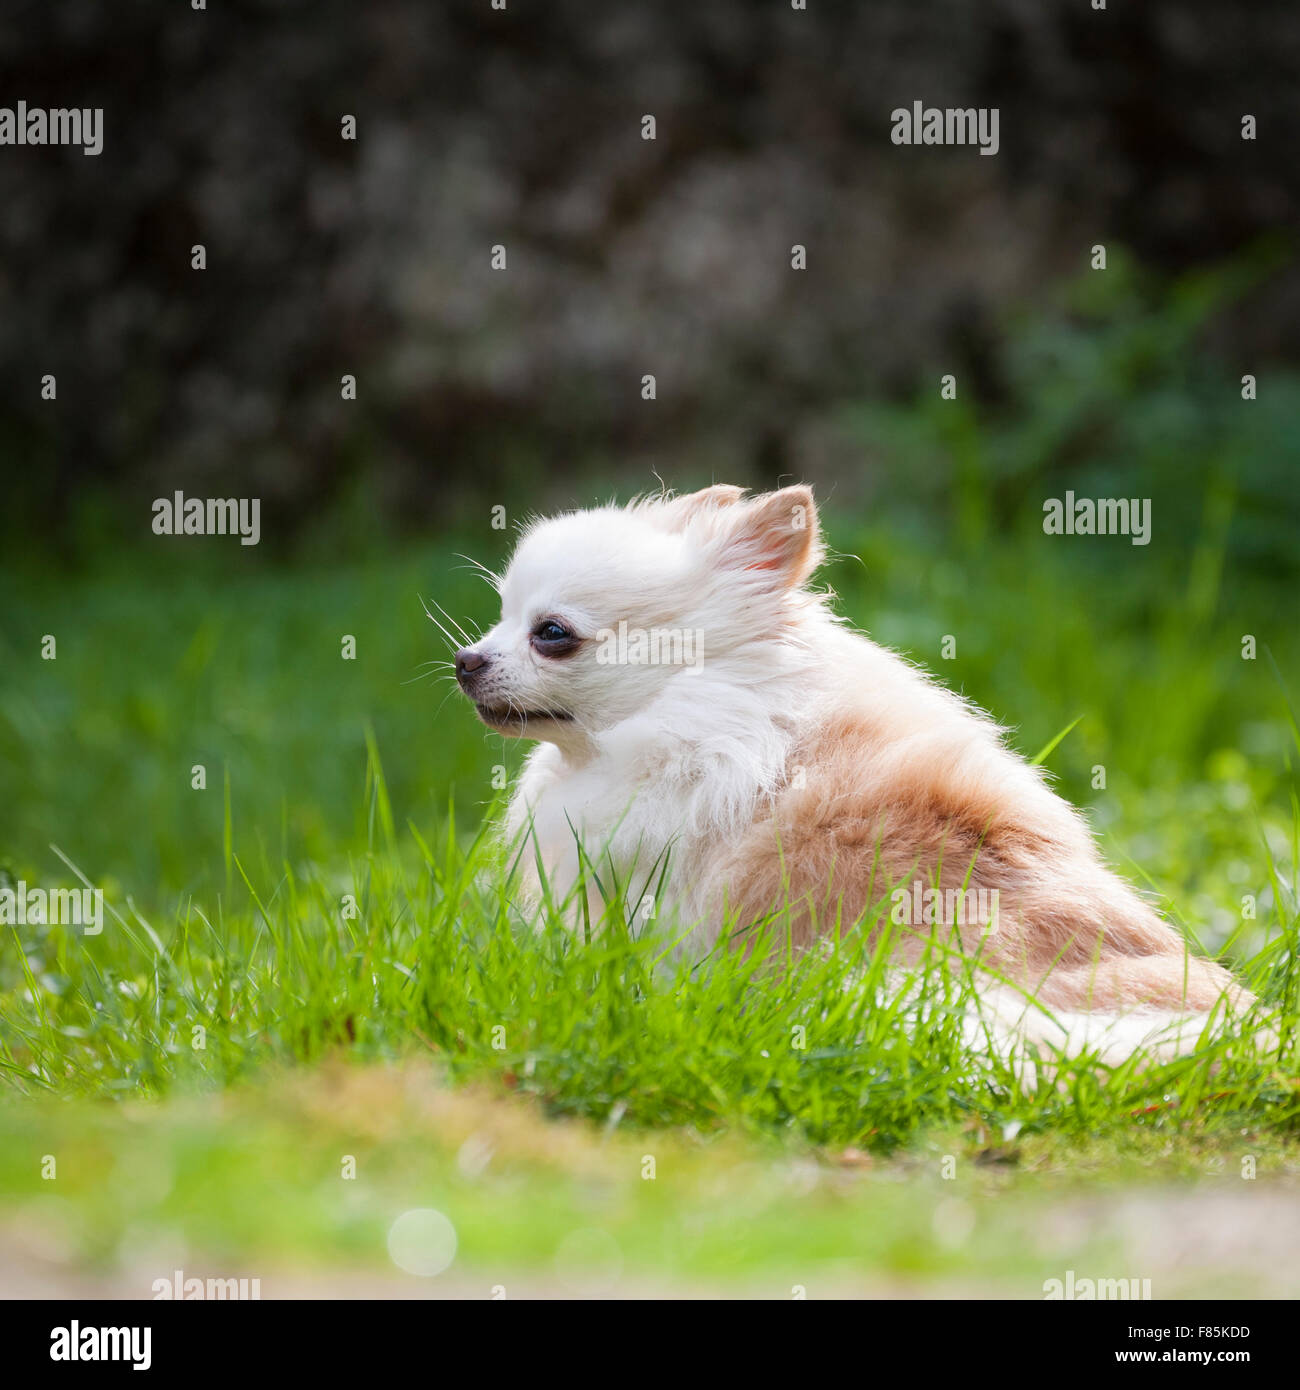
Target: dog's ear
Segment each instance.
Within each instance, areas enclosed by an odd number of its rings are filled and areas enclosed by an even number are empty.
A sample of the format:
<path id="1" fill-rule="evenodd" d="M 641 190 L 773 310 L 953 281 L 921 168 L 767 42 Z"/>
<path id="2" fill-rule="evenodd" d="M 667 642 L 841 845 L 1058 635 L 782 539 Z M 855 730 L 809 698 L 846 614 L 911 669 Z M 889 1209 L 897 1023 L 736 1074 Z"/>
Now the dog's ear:
<path id="1" fill-rule="evenodd" d="M 718 554 L 719 564 L 725 568 L 770 571 L 776 587 L 781 589 L 797 587 L 810 576 L 822 559 L 823 552 L 816 506 L 811 489 L 805 485 L 796 485 L 760 496 L 728 516 L 729 524 Z"/>
<path id="2" fill-rule="evenodd" d="M 655 503 L 655 512 L 660 523 L 673 530 L 681 530 L 696 519 L 732 506 L 744 497 L 744 488 L 728 484 L 716 484 L 699 491 Z"/>

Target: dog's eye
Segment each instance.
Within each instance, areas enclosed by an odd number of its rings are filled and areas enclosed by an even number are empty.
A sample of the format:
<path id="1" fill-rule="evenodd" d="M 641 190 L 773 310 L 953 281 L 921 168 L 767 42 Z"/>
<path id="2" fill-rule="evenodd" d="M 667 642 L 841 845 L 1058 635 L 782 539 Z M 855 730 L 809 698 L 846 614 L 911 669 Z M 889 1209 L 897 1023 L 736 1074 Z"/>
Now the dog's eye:
<path id="1" fill-rule="evenodd" d="M 545 619 L 538 623 L 531 633 L 532 644 L 541 655 L 554 658 L 566 656 L 577 650 L 582 641 L 561 623 L 553 619 Z"/>
<path id="2" fill-rule="evenodd" d="M 547 620 L 538 625 L 534 630 L 533 635 L 539 641 L 548 643 L 563 641 L 571 638 L 572 634 L 560 624 L 552 620 Z"/>

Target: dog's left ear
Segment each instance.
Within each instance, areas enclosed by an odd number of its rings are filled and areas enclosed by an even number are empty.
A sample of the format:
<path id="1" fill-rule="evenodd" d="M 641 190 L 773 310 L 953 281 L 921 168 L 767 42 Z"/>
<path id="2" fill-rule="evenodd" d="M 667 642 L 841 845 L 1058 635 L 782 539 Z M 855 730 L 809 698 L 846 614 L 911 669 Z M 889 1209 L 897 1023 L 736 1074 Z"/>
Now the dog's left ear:
<path id="1" fill-rule="evenodd" d="M 735 519 L 721 543 L 719 562 L 724 568 L 770 571 L 776 588 L 794 588 L 806 581 L 821 561 L 823 552 L 816 506 L 811 489 L 805 485 L 796 485 L 759 497 L 728 514 Z"/>
<path id="2" fill-rule="evenodd" d="M 673 497 L 666 501 L 656 501 L 651 512 L 652 519 L 672 530 L 682 531 L 688 524 L 733 506 L 744 497 L 744 488 L 728 484 L 715 484 L 694 493 Z"/>

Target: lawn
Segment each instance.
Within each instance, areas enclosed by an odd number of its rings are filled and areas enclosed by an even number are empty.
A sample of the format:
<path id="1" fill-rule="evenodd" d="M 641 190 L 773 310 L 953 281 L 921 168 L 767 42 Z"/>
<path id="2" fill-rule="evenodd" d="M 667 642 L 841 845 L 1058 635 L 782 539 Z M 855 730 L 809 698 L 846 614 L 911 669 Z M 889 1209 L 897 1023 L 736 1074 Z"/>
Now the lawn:
<path id="1" fill-rule="evenodd" d="M 97 937 L 42 923 L 3 927 L 0 968 L 0 1260 L 22 1286 L 142 1294 L 174 1270 L 256 1275 L 271 1292 L 508 1292 L 987 1293 L 1042 1297 L 1044 1280 L 1075 1274 L 1153 1278 L 1156 1293 L 1296 1293 L 1300 1097 L 1294 1064 L 1224 1029 L 1178 1063 L 1110 1070 L 1085 1062 L 1035 1088 L 1006 1067 L 974 1066 L 958 1044 L 961 974 L 937 956 L 926 984 L 939 1006 L 923 1025 L 870 990 L 875 962 L 852 941 L 775 979 L 735 952 L 690 962 L 661 937 L 611 929 L 586 940 L 520 913 L 490 823 L 522 749 L 487 735 L 431 662 L 447 654 L 420 598 L 471 624 L 490 621 L 493 596 L 459 555 L 498 565 L 509 542 L 486 524 L 431 542 L 266 558 L 213 537 L 10 571 L 0 623 L 0 869 L 9 883 L 102 887 L 107 921 Z M 1113 862 L 1157 896 L 1203 950 L 1223 954 L 1292 1020 L 1296 1012 L 1297 737 L 1289 703 L 1300 654 L 1285 586 L 1234 559 L 1230 522 L 1206 502 L 1203 523 L 1175 547 L 1046 537 L 1032 515 L 1003 535 L 978 522 L 943 529 L 827 508 L 836 560 L 826 574 L 853 620 L 994 712 L 1029 757 L 1069 730 L 1046 758 L 1064 794 L 1087 809 Z M 433 1280 L 404 1272 L 388 1241 L 403 1212 L 443 1212 L 457 1233 L 455 1261 Z"/>

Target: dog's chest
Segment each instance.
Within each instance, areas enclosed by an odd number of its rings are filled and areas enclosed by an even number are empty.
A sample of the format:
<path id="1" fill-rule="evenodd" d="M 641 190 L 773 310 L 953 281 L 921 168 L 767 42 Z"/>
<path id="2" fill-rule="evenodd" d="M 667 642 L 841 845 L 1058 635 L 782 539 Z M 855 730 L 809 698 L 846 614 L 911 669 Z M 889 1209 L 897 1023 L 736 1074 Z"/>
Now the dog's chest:
<path id="1" fill-rule="evenodd" d="M 675 780 L 652 775 L 630 776 L 630 770 L 601 761 L 579 768 L 566 768 L 550 748 L 531 758 L 511 807 L 511 832 L 531 831 L 554 896 L 568 895 L 580 878 L 599 879 L 599 895 L 617 893 L 629 904 L 642 904 L 647 892 L 682 880 L 681 869 L 695 848 L 689 829 L 689 797 Z"/>

